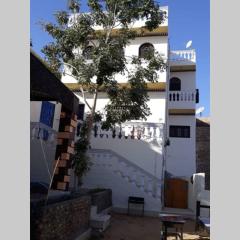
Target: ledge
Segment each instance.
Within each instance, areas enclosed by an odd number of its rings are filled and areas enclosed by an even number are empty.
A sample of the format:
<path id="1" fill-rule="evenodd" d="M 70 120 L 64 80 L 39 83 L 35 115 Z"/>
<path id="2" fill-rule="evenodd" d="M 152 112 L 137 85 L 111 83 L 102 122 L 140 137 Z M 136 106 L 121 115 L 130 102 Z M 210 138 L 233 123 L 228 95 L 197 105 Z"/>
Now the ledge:
<path id="1" fill-rule="evenodd" d="M 159 82 L 157 83 L 147 83 L 147 90 L 150 91 L 160 92 L 164 92 L 166 88 L 166 83 L 164 82 Z M 80 87 L 81 85 L 77 83 L 65 83 L 65 86 L 69 88 L 71 91 L 76 92 L 80 92 Z M 120 88 L 130 88 L 130 84 L 128 83 L 119 83 Z M 103 87 L 100 87 L 99 91 L 101 92 L 105 92 L 107 90 Z M 88 90 L 88 88 L 87 86 L 83 86 L 84 91 L 85 90 Z"/>
<path id="2" fill-rule="evenodd" d="M 169 115 L 194 115 L 195 117 L 195 109 L 169 109 Z"/>
<path id="3" fill-rule="evenodd" d="M 195 63 L 194 65 L 187 65 L 187 64 L 185 65 L 184 64 L 180 65 L 170 66 L 170 71 L 173 72 L 183 72 L 196 71 L 196 67 Z"/>
<path id="4" fill-rule="evenodd" d="M 151 31 L 150 31 L 144 27 L 132 28 L 131 30 L 135 31 L 137 35 L 137 37 L 141 37 L 156 36 L 168 36 L 168 26 L 160 26 L 155 29 Z M 113 29 L 111 35 L 112 37 L 116 36 L 120 33 L 120 29 Z M 98 33 L 100 34 L 104 32 L 103 30 L 96 30 L 95 33 L 98 34 Z M 92 36 L 92 39 L 94 39 L 94 36 Z"/>

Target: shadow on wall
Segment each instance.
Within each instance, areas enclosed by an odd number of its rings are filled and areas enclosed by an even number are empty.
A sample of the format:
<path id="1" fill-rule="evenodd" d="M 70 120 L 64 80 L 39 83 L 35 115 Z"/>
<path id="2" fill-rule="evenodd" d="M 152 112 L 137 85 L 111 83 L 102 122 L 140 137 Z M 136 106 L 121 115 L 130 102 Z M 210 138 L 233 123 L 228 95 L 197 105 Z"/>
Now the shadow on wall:
<path id="1" fill-rule="evenodd" d="M 91 145 L 93 150 L 94 149 L 111 150 L 129 161 L 153 175 L 160 178 L 161 177 L 162 161 L 162 149 L 161 145 L 154 140 L 150 142 L 146 142 L 141 140 L 123 139 L 119 139 L 99 138 L 92 138 Z"/>

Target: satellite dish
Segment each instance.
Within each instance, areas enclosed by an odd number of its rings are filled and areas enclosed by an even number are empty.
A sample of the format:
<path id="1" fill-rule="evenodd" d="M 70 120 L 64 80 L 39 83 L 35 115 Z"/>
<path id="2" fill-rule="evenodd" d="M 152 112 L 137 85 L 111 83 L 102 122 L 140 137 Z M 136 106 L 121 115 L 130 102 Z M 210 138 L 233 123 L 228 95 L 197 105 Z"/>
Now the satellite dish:
<path id="1" fill-rule="evenodd" d="M 199 107 L 196 111 L 196 115 L 200 114 L 201 117 L 202 112 L 206 109 L 203 107 Z"/>
<path id="2" fill-rule="evenodd" d="M 186 49 L 190 48 L 192 45 L 192 40 L 191 40 L 189 41 L 188 41 L 186 45 Z"/>

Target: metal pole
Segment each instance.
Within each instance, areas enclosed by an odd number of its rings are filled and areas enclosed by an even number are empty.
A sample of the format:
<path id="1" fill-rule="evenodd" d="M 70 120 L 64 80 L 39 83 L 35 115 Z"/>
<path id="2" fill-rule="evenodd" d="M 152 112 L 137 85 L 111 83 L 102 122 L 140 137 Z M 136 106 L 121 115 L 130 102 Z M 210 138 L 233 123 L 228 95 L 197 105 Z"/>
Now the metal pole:
<path id="1" fill-rule="evenodd" d="M 163 156 L 162 173 L 162 208 L 163 208 L 165 204 L 164 200 L 165 184 L 165 173 L 166 169 L 167 151 L 167 147 L 166 142 L 168 138 L 168 103 L 169 87 L 170 69 L 170 47 L 169 38 L 168 40 L 168 49 L 167 64 L 167 68 L 166 85 L 166 96 L 165 113 L 165 126 L 164 133 L 163 150 Z"/>

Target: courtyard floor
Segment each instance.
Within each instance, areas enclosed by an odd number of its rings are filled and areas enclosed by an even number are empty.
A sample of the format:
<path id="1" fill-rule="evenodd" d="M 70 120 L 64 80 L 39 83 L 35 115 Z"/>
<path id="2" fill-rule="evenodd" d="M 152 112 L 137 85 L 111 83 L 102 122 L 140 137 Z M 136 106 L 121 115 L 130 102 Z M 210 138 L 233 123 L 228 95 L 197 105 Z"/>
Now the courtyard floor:
<path id="1" fill-rule="evenodd" d="M 111 223 L 107 230 L 102 234 L 104 235 L 102 239 L 107 240 L 160 240 L 161 224 L 159 218 L 148 217 L 130 216 L 122 214 L 112 214 L 111 219 Z M 203 237 L 207 235 L 201 232 L 201 236 L 197 234 L 194 230 L 195 224 L 193 220 L 187 220 L 184 226 L 184 234 L 183 236 L 184 240 L 190 240 L 211 239 L 208 237 Z M 175 237 L 168 236 L 168 240 L 176 239 Z"/>

